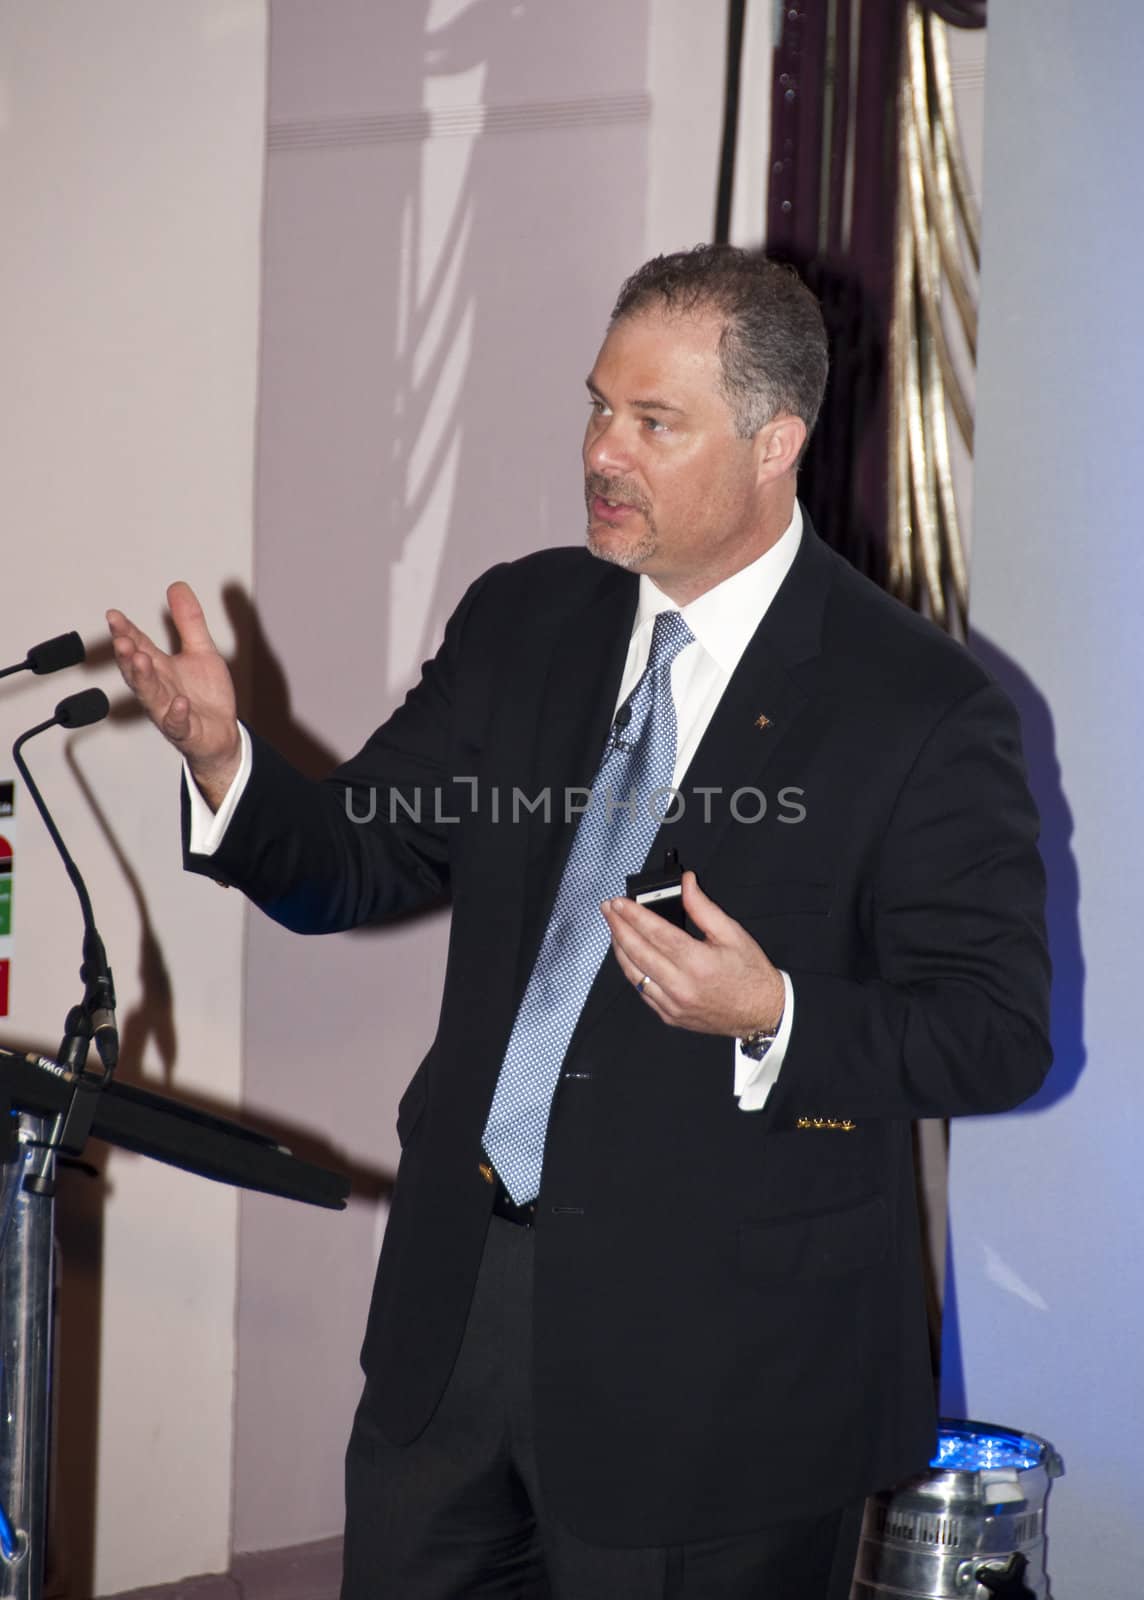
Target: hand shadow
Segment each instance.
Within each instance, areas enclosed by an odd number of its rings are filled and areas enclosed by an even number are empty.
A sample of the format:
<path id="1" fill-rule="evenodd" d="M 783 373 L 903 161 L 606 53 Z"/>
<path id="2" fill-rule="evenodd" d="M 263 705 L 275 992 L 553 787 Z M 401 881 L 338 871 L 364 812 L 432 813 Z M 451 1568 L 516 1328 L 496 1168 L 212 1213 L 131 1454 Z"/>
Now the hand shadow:
<path id="1" fill-rule="evenodd" d="M 221 594 L 222 608 L 230 624 L 236 644 L 227 662 L 234 684 L 239 719 L 253 727 L 305 776 L 316 778 L 324 776 L 338 764 L 339 757 L 317 735 L 294 717 L 287 677 L 280 660 L 269 641 L 258 612 L 248 592 L 237 581 L 224 585 Z M 109 721 L 122 725 L 143 719 L 146 714 L 129 690 L 112 699 Z M 87 667 L 96 669 L 115 662 L 111 639 L 101 638 L 87 647 Z M 179 652 L 179 638 L 169 615 L 164 616 L 165 641 L 158 641 L 171 655 Z"/>

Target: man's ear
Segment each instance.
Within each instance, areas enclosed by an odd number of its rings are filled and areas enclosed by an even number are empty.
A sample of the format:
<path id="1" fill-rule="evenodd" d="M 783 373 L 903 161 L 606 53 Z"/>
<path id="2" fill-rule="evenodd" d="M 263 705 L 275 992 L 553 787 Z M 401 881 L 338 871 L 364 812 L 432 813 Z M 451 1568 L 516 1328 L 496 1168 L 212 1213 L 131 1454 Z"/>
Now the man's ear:
<path id="1" fill-rule="evenodd" d="M 807 426 L 801 418 L 781 412 L 757 432 L 754 443 L 758 482 L 762 484 L 772 482 L 794 470 L 807 437 Z"/>

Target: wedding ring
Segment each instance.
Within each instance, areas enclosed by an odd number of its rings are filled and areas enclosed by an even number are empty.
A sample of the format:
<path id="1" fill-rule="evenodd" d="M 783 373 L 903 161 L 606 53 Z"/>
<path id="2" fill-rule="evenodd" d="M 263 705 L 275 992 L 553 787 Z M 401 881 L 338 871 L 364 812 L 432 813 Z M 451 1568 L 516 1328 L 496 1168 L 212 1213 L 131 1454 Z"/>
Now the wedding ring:
<path id="1" fill-rule="evenodd" d="M 636 986 L 636 993 L 643 994 L 647 985 L 651 981 L 648 975 L 644 975 Z"/>

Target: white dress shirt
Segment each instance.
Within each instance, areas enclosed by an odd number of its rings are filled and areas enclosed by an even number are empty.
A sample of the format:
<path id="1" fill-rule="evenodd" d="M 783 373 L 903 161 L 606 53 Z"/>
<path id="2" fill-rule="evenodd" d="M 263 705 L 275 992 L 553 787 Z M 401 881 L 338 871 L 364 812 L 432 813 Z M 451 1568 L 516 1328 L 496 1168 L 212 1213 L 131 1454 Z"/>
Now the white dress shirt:
<path id="1" fill-rule="evenodd" d="M 677 749 L 672 785 L 678 787 L 742 655 L 794 561 L 802 535 L 802 514 L 796 501 L 793 518 L 780 539 L 757 559 L 680 610 L 694 640 L 678 654 L 671 667 L 672 692 L 677 724 Z M 761 1110 L 781 1068 L 793 1026 L 795 997 L 789 975 L 782 971 L 786 1003 L 777 1039 L 760 1062 L 745 1056 L 735 1042 L 733 1089 L 741 1111 Z M 190 850 L 211 856 L 220 844 L 248 780 L 253 762 L 248 732 L 240 725 L 242 749 L 241 766 L 217 811 L 213 814 L 187 771 L 190 806 Z M 655 618 L 662 611 L 677 608 L 649 577 L 641 574 L 637 610 L 615 708 L 632 692 L 647 664 Z"/>
<path id="2" fill-rule="evenodd" d="M 672 692 L 677 724 L 677 750 L 672 785 L 678 788 L 744 651 L 795 560 L 802 534 L 802 513 L 796 500 L 793 517 L 780 539 L 755 561 L 680 610 L 695 640 L 676 655 L 671 668 Z M 786 1004 L 777 1038 L 760 1062 L 748 1057 L 735 1044 L 733 1090 L 742 1111 L 761 1110 L 783 1063 L 794 1021 L 794 993 L 789 974 L 782 972 Z M 634 689 L 647 663 L 656 615 L 676 606 L 649 577 L 641 575 L 637 609 L 616 708 Z"/>

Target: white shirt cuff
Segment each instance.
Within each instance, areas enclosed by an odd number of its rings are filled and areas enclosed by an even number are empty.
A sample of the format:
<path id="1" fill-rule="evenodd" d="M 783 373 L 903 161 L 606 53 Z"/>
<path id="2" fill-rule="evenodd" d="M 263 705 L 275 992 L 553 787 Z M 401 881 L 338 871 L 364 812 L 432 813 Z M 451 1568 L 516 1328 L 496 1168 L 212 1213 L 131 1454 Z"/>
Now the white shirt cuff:
<path id="1" fill-rule="evenodd" d="M 240 722 L 239 729 L 242 748 L 240 767 L 217 811 L 213 812 L 198 788 L 185 761 L 183 767 L 190 809 L 189 850 L 193 853 L 208 856 L 213 855 L 221 843 L 236 807 L 243 794 L 252 769 L 252 748 L 250 738 L 244 726 Z"/>
<path id="2" fill-rule="evenodd" d="M 735 1042 L 734 1093 L 738 1099 L 739 1109 L 743 1111 L 756 1111 L 762 1109 L 773 1085 L 777 1080 L 788 1046 L 794 1018 L 794 995 L 792 982 L 788 973 L 780 969 L 785 996 L 783 1013 L 777 1037 L 761 1060 L 756 1061 L 743 1053 L 738 1041 Z"/>

